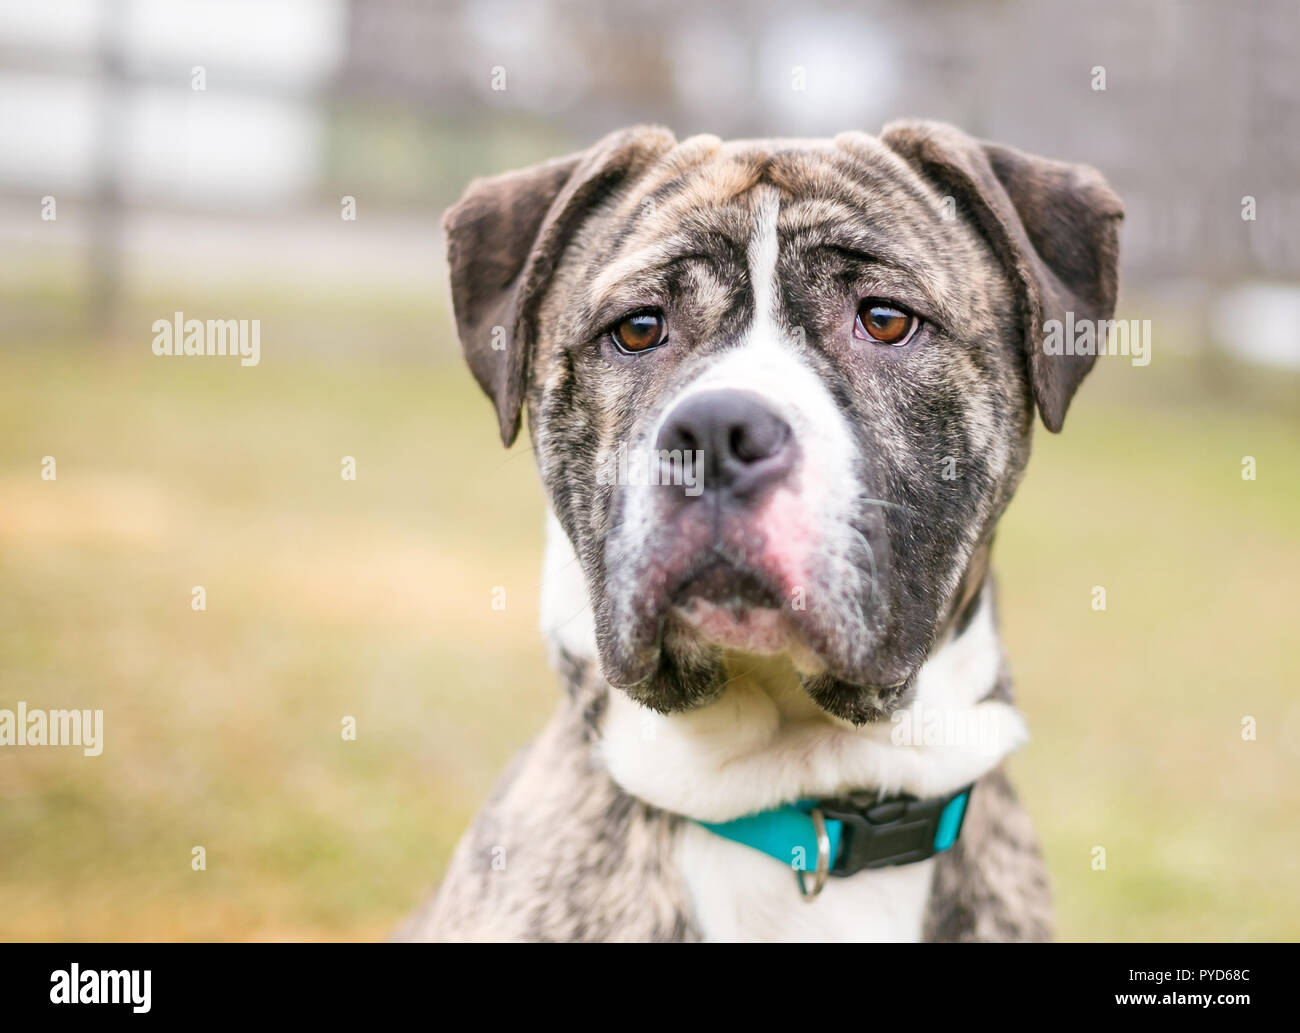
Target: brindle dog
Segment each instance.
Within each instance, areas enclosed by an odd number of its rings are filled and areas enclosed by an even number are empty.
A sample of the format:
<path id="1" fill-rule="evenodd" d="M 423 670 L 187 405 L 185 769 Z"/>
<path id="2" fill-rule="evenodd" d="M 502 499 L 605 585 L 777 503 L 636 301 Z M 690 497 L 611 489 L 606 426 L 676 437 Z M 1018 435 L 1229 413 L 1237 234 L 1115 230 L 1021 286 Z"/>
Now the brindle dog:
<path id="1" fill-rule="evenodd" d="M 657 127 L 616 132 L 581 154 L 473 183 L 445 218 L 454 313 L 467 362 L 494 404 L 503 442 L 514 442 L 525 408 L 534 453 L 551 506 L 542 619 L 567 696 L 554 720 L 510 768 L 455 852 L 438 895 L 404 930 L 411 938 L 560 940 L 819 939 L 1007 940 L 1048 938 L 1051 902 L 1033 831 L 998 765 L 1025 737 L 1002 658 L 988 561 L 995 528 L 1026 468 L 1035 411 L 1056 432 L 1094 356 L 1046 353 L 1045 322 L 1109 319 L 1115 303 L 1120 202 L 1096 171 L 977 141 L 948 125 L 897 122 L 875 137 L 853 132 L 828 140 L 680 141 Z M 946 793 L 976 781 L 960 840 L 931 860 L 831 879 L 819 899 L 804 902 L 782 863 L 702 827 L 796 800 L 868 789 L 925 796 Z M 900 715 L 965 719 L 978 736 L 923 743 L 899 738 Z M 644 453 L 657 477 L 628 484 L 615 457 Z"/>

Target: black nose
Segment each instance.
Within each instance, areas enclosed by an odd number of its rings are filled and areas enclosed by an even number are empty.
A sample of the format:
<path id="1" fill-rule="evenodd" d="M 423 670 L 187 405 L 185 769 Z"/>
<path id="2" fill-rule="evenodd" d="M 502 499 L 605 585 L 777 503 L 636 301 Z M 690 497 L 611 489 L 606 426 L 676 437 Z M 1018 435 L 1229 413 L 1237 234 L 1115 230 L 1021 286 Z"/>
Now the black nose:
<path id="1" fill-rule="evenodd" d="M 757 395 L 740 390 L 727 389 L 703 392 L 690 396 L 670 412 L 659 433 L 656 446 L 661 451 L 700 452 L 703 460 L 703 495 L 725 493 L 738 498 L 746 498 L 783 477 L 793 465 L 794 451 L 790 427 Z"/>

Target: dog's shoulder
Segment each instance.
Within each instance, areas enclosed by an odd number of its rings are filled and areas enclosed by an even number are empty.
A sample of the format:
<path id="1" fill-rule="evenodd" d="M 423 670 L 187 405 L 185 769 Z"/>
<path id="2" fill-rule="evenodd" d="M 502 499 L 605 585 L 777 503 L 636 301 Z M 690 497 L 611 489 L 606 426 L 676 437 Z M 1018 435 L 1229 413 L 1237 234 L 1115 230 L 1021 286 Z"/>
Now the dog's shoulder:
<path id="1" fill-rule="evenodd" d="M 536 740 L 516 757 L 460 842 L 436 894 L 397 934 L 398 939 L 467 941 L 676 941 L 697 939 L 672 856 L 679 819 L 656 810 L 622 791 L 594 760 L 582 707 L 570 698 Z"/>
<path id="2" fill-rule="evenodd" d="M 958 840 L 951 849 L 937 856 L 922 939 L 933 942 L 1044 941 L 1052 937 L 1052 908 L 1048 877 L 1031 820 L 1018 799 L 1002 768 L 998 768 L 978 781 Z"/>

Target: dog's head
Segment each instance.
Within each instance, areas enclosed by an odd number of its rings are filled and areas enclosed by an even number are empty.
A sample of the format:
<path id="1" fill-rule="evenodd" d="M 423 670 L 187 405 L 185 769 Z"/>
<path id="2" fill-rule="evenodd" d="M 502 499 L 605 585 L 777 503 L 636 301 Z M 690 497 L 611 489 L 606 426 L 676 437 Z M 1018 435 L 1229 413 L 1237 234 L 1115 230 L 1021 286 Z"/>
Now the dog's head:
<path id="1" fill-rule="evenodd" d="M 581 154 L 472 184 L 446 217 L 453 304 L 465 357 L 495 404 L 503 441 L 514 441 L 525 406 L 538 465 L 557 518 L 574 546 L 591 596 L 602 669 L 610 682 L 659 711 L 683 709 L 716 697 L 724 682 L 724 651 L 789 654 L 811 697 L 831 714 L 857 722 L 879 719 L 900 703 L 930 649 L 982 584 L 993 532 L 1027 461 L 1034 409 L 1055 432 L 1093 357 L 1045 353 L 1044 322 L 1110 318 L 1115 300 L 1119 201 L 1095 171 L 979 142 L 946 125 L 910 123 L 888 126 L 879 138 L 851 132 L 829 141 L 676 141 L 666 130 L 642 128 L 615 133 Z"/>

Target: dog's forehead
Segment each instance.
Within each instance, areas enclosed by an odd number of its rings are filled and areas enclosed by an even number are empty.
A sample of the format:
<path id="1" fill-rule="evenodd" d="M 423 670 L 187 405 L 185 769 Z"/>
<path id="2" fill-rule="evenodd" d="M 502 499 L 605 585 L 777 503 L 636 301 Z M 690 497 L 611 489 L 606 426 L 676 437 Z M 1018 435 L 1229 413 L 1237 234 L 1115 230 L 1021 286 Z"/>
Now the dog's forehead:
<path id="1" fill-rule="evenodd" d="M 861 198 L 870 193 L 883 193 L 895 199 L 900 195 L 930 198 L 923 185 L 907 165 L 886 145 L 866 133 L 845 133 L 833 138 L 784 138 L 723 141 L 711 136 L 689 137 L 667 152 L 634 185 L 627 202 L 630 207 L 653 211 L 665 216 L 718 208 L 752 210 L 764 186 L 777 189 L 785 205 L 802 200 Z"/>
<path id="2" fill-rule="evenodd" d="M 782 138 L 723 141 L 713 136 L 688 137 L 666 152 L 633 182 L 592 230 L 584 261 L 588 270 L 586 297 L 598 304 L 641 273 L 698 255 L 709 255 L 725 277 L 746 276 L 755 244 L 775 225 L 777 252 L 798 254 L 803 247 L 832 242 L 875 256 L 880 261 L 910 270 L 939 290 L 950 286 L 947 268 L 970 256 L 968 235 L 944 218 L 941 196 L 889 147 L 869 134 L 853 132 L 830 138 Z"/>
<path id="3" fill-rule="evenodd" d="M 690 137 L 670 149 L 626 187 L 619 202 L 608 209 L 592 231 L 593 286 L 599 294 L 638 272 L 693 254 L 730 255 L 743 267 L 746 252 L 774 214 L 782 253 L 793 243 L 815 243 L 834 234 L 883 260 L 905 265 L 907 255 L 937 255 L 968 244 L 943 216 L 941 196 L 889 147 L 869 134 L 854 132 L 824 139 L 782 138 L 723 141 L 713 136 Z M 923 275 L 932 263 L 922 258 Z"/>

